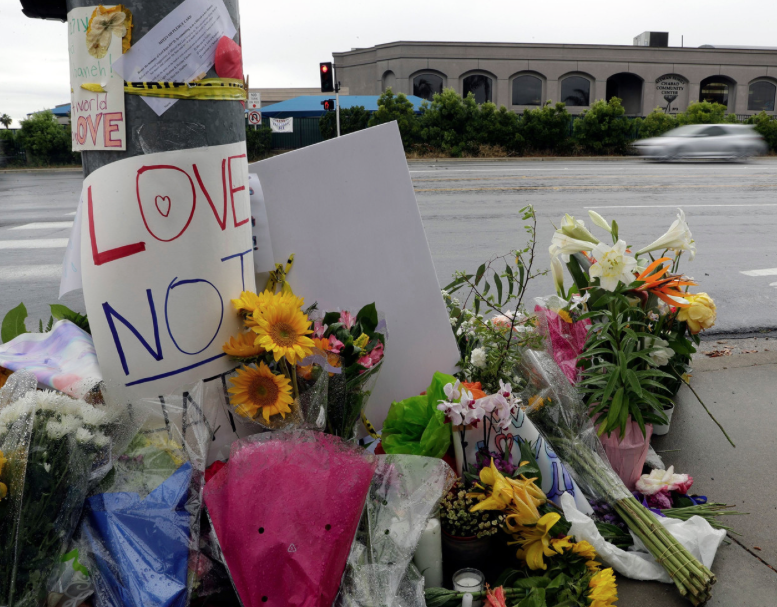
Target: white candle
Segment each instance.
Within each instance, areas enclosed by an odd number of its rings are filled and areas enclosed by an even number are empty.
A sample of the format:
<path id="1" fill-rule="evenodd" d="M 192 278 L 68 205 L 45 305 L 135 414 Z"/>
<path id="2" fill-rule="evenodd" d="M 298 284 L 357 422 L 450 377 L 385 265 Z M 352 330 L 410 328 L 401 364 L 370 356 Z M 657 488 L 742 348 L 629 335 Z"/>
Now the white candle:
<path id="1" fill-rule="evenodd" d="M 469 593 L 465 593 L 463 597 L 462 602 L 462 607 L 472 607 L 473 603 L 473 595 Z"/>
<path id="2" fill-rule="evenodd" d="M 417 547 L 414 558 L 414 562 L 419 570 L 424 575 L 426 588 L 437 587 L 442 587 L 443 581 L 442 549 L 441 544 L 441 528 L 439 520 L 435 518 L 430 518 L 427 523 L 426 527 L 422 534 Z"/>
<path id="3" fill-rule="evenodd" d="M 473 593 L 482 592 L 484 588 L 484 583 L 485 579 L 483 574 L 478 570 L 470 568 L 466 568 L 458 571 L 453 576 L 453 582 L 454 590 L 466 593 Z M 472 607 L 481 607 L 482 600 L 473 601 Z"/>

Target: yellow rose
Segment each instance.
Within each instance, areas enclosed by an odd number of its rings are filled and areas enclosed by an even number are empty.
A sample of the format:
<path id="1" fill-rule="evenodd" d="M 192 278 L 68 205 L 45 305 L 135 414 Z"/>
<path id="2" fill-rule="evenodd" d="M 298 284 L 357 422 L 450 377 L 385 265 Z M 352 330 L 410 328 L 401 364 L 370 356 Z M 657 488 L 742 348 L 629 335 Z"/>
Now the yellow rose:
<path id="1" fill-rule="evenodd" d="M 712 298 L 705 293 L 685 296 L 690 305 L 689 307 L 681 308 L 677 318 L 679 321 L 686 322 L 689 330 L 692 334 L 696 334 L 703 330 L 708 329 L 715 325 L 716 315 L 716 307 Z"/>

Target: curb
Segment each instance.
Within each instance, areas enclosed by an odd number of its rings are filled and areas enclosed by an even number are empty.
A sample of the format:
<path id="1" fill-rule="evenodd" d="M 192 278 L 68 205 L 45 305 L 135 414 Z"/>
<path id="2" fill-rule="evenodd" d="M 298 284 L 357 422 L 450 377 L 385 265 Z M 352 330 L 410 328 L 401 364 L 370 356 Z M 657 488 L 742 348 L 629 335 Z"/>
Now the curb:
<path id="1" fill-rule="evenodd" d="M 765 351 L 756 353 L 740 354 L 711 358 L 700 353 L 694 356 L 691 365 L 694 373 L 714 372 L 763 365 L 777 365 L 777 351 Z"/>
<path id="2" fill-rule="evenodd" d="M 8 173 L 28 173 L 51 172 L 55 173 L 70 172 L 77 172 L 82 173 L 84 170 L 80 167 L 42 167 L 38 168 L 31 168 L 9 169 L 0 169 L 0 175 Z"/>

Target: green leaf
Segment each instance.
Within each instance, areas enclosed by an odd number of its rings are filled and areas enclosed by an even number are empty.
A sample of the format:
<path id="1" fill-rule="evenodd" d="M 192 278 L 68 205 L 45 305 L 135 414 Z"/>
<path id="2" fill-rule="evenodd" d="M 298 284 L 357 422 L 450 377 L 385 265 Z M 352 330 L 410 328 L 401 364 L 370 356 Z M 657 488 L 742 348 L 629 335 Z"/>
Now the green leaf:
<path id="1" fill-rule="evenodd" d="M 607 418 L 607 428 L 611 430 L 616 427 L 619 419 L 624 392 L 624 388 L 620 387 L 615 394 L 612 400 Z"/>
<path id="2" fill-rule="evenodd" d="M 461 603 L 461 598 L 459 598 L 459 593 L 453 590 L 449 590 L 444 588 L 433 588 L 424 589 L 426 607 L 458 607 Z"/>
<path id="3" fill-rule="evenodd" d="M 4 318 L 0 330 L 0 337 L 3 343 L 7 343 L 20 335 L 28 332 L 25 326 L 25 320 L 28 314 L 24 304 L 20 303 L 17 307 L 9 311 Z"/>
<path id="4" fill-rule="evenodd" d="M 581 291 L 589 286 L 589 282 L 581 267 L 580 263 L 576 255 L 571 255 L 569 263 L 568 261 L 567 266 L 577 287 Z"/>
<path id="5" fill-rule="evenodd" d="M 357 313 L 356 322 L 360 324 L 363 332 L 369 336 L 372 337 L 378 324 L 378 313 L 374 302 L 365 306 Z"/>
<path id="6" fill-rule="evenodd" d="M 494 281 L 497 291 L 498 300 L 498 304 L 501 305 L 502 301 L 503 285 L 500 277 L 498 274 L 494 274 Z"/>
<path id="7" fill-rule="evenodd" d="M 619 237 L 619 227 L 616 221 L 612 219 L 612 234 L 613 238 L 616 243 Z"/>
<path id="8" fill-rule="evenodd" d="M 485 264 L 481 264 L 481 265 L 478 269 L 475 276 L 475 285 L 477 286 L 484 275 L 486 270 L 486 268 Z"/>
<path id="9" fill-rule="evenodd" d="M 626 373 L 628 381 L 633 391 L 641 398 L 643 392 L 639 381 L 634 371 L 629 368 Z"/>
<path id="10" fill-rule="evenodd" d="M 541 576 L 536 576 L 532 577 L 524 578 L 513 581 L 512 588 L 530 589 L 541 588 L 545 588 L 549 585 L 551 581 L 549 578 Z"/>
<path id="11" fill-rule="evenodd" d="M 340 316 L 340 312 L 329 312 L 325 314 L 323 319 L 322 324 L 329 326 L 339 322 Z"/>
<path id="12" fill-rule="evenodd" d="M 61 304 L 52 304 L 50 305 L 52 317 L 57 320 L 68 320 L 86 332 L 91 334 L 91 332 L 87 316 L 78 313 Z"/>
<path id="13" fill-rule="evenodd" d="M 544 587 L 535 587 L 528 596 L 519 603 L 518 603 L 517 607 L 547 607 Z M 548 578 L 542 578 L 549 582 Z"/>

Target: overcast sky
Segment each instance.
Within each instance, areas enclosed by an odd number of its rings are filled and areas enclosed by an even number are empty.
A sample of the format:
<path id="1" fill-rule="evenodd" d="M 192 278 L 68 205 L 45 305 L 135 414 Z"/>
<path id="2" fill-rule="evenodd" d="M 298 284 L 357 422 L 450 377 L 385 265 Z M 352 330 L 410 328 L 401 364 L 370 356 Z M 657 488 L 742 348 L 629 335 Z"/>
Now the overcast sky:
<path id="1" fill-rule="evenodd" d="M 670 31 L 669 46 L 679 46 L 683 34 L 685 46 L 722 45 L 777 46 L 772 10 L 775 4 L 766 0 L 747 0 L 735 3 L 725 0 L 708 0 L 702 3 L 686 0 L 641 2 L 606 0 L 563 0 L 526 2 L 501 0 L 478 2 L 470 0 L 406 0 L 334 2 L 307 0 L 286 3 L 272 2 L 269 11 L 262 0 L 242 0 L 241 11 L 245 72 L 250 75 L 250 87 L 318 87 L 318 62 L 331 59 L 331 53 L 400 40 L 628 44 L 642 31 Z M 0 0 L 0 112 L 14 117 L 14 128 L 27 113 L 70 102 L 69 92 L 66 24 L 23 17 L 19 0 Z"/>

